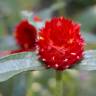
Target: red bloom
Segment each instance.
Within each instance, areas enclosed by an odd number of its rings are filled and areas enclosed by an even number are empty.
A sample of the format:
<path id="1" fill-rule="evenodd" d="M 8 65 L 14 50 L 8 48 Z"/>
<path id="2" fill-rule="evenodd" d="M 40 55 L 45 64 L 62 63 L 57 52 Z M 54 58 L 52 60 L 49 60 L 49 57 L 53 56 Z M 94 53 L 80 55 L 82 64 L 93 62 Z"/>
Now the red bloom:
<path id="1" fill-rule="evenodd" d="M 36 22 L 41 22 L 42 20 L 40 17 L 36 16 L 34 16 L 33 20 Z"/>
<path id="2" fill-rule="evenodd" d="M 63 70 L 70 67 L 80 60 L 83 56 L 83 49 L 84 41 L 81 36 L 80 33 L 80 25 L 68 19 L 63 18 L 65 17 L 62 17 L 58 18 L 54 18 L 50 21 L 47 21 L 44 28 L 43 27 L 39 33 L 38 45 L 39 49 L 38 47 L 40 58 L 40 60 L 41 58 L 43 62 L 44 61 L 46 66 L 52 68 L 53 68 L 57 70 Z"/>
<path id="3" fill-rule="evenodd" d="M 36 44 L 36 31 L 35 27 L 30 24 L 29 23 L 27 20 L 23 20 L 17 25 L 15 33 L 15 37 L 17 42 L 20 46 L 22 49 L 27 49 L 25 50 L 30 49 L 34 49 Z"/>

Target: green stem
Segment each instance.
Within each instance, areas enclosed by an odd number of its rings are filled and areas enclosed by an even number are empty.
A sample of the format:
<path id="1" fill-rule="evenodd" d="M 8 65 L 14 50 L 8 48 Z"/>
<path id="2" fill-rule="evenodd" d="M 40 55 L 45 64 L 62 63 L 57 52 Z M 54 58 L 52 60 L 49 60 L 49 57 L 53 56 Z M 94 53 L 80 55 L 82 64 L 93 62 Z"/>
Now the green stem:
<path id="1" fill-rule="evenodd" d="M 55 96 L 63 96 L 63 81 L 62 78 L 63 80 L 62 76 L 63 72 L 61 71 L 56 71 L 56 85 Z"/>

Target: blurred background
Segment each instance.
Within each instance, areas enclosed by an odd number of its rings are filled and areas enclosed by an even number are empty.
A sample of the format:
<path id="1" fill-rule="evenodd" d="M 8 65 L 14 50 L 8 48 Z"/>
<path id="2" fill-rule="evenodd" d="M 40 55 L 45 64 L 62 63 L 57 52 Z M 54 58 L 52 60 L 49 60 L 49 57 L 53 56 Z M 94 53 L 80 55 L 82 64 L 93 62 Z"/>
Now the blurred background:
<path id="1" fill-rule="evenodd" d="M 85 39 L 86 43 L 85 48 L 85 50 L 94 49 L 96 48 L 96 0 L 0 0 L 0 49 L 1 51 L 5 50 L 14 49 L 16 48 L 16 44 L 14 42 L 14 38 L 12 37 L 13 31 L 14 33 L 14 28 L 18 22 L 22 19 L 22 12 L 32 12 L 32 14 L 26 14 L 26 15 L 38 16 L 44 21 L 47 19 L 49 19 L 55 16 L 64 16 L 72 19 L 81 24 L 81 31 L 82 35 Z M 43 71 L 38 71 L 28 72 L 22 73 L 16 76 L 15 76 L 7 81 L 0 83 L 0 96 L 53 96 L 55 87 L 55 72 L 52 70 L 45 70 Z M 87 72 L 79 72 L 76 70 L 70 70 L 64 72 L 64 96 L 96 96 L 96 73 L 95 71 Z"/>

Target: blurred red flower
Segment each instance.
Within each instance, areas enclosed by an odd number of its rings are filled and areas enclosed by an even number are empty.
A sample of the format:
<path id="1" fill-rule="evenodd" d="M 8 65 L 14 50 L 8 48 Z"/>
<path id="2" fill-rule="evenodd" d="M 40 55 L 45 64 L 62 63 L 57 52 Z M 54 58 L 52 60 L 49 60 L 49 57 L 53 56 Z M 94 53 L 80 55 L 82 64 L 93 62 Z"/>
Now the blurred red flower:
<path id="1" fill-rule="evenodd" d="M 38 49 L 39 51 L 40 59 L 45 62 L 45 65 L 50 68 L 53 68 L 57 70 L 63 70 L 70 67 L 80 60 L 83 57 L 84 41 L 81 36 L 80 33 L 80 25 L 76 23 L 71 20 L 67 19 L 63 17 L 59 17 L 61 18 L 54 18 L 51 20 L 46 22 L 45 27 L 40 30 L 38 38 Z"/>
<path id="2" fill-rule="evenodd" d="M 16 41 L 21 48 L 21 49 L 26 50 L 30 50 L 28 49 L 33 50 L 35 48 L 36 42 L 36 37 L 37 33 L 36 32 L 36 28 L 30 24 L 27 20 L 22 20 L 16 27 L 15 33 L 14 33 L 16 40 Z"/>
<path id="3" fill-rule="evenodd" d="M 10 50 L 10 54 L 13 54 L 18 53 L 31 51 L 30 49 L 26 50 L 28 49 L 19 49 L 17 50 Z"/>
<path id="4" fill-rule="evenodd" d="M 40 17 L 36 16 L 34 16 L 33 21 L 37 22 L 41 22 L 42 20 Z"/>

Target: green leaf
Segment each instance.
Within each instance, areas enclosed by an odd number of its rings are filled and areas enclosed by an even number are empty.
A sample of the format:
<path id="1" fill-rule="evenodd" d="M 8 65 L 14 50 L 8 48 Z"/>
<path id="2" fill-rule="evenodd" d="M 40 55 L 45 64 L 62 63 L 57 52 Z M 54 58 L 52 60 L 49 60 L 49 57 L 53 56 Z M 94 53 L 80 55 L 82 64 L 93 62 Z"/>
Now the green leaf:
<path id="1" fill-rule="evenodd" d="M 21 52 L 23 53 L 18 53 L 11 55 L 1 58 L 0 59 L 0 82 L 3 81 L 4 81 L 12 77 L 13 76 L 18 74 L 24 71 L 37 70 L 43 69 L 43 68 L 42 64 L 38 61 L 38 57 L 37 57 L 35 52 Z"/>
<path id="2" fill-rule="evenodd" d="M 1 58 L 0 59 L 0 82 L 7 80 L 13 76 L 25 71 L 36 70 L 40 70 L 45 68 L 43 66 L 38 59 L 38 57 L 35 52 L 21 52 L 23 53 L 18 53 L 11 55 Z M 84 54 L 84 59 L 77 65 L 76 66 L 77 69 L 83 71 L 89 71 L 96 70 L 96 50 L 88 50 L 90 51 L 85 51 Z"/>
<path id="3" fill-rule="evenodd" d="M 84 59 L 77 65 L 76 66 L 79 70 L 84 71 L 89 71 L 96 70 L 96 50 L 87 50 L 89 51 L 85 51 L 84 54 Z"/>

